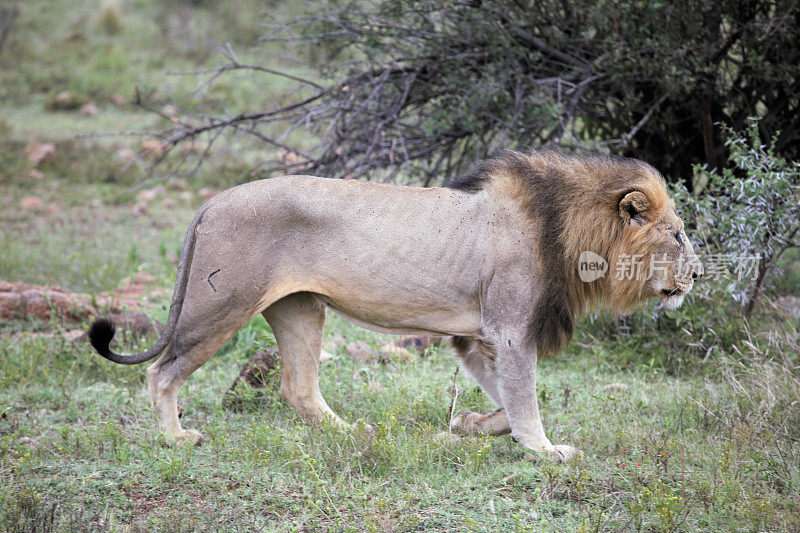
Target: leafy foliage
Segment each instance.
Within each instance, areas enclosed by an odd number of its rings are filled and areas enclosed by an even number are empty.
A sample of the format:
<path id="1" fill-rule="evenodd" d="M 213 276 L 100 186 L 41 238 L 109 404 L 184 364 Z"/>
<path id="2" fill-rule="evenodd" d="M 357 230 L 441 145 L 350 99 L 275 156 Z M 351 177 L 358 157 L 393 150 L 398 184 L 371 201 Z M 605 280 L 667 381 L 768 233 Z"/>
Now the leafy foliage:
<path id="1" fill-rule="evenodd" d="M 745 132 L 738 133 L 726 127 L 727 143 L 730 149 L 729 166 L 720 171 L 709 171 L 706 165 L 696 167 L 695 182 L 707 184 L 700 196 L 691 196 L 680 184 L 677 188 L 687 207 L 683 219 L 694 227 L 693 236 L 700 241 L 705 253 L 707 275 L 725 277 L 724 291 L 745 308 L 745 315 L 749 317 L 760 294 L 767 275 L 775 270 L 775 264 L 787 249 L 800 243 L 800 163 L 788 161 L 776 154 L 774 137 L 767 146 L 761 142 L 757 123 L 753 122 Z"/>
<path id="2" fill-rule="evenodd" d="M 795 159 L 800 153 L 798 110 L 800 8 L 796 3 L 761 0 L 669 3 L 657 1 L 633 3 L 492 0 L 445 2 L 438 0 L 324 2 L 313 14 L 279 25 L 260 42 L 275 45 L 303 44 L 312 50 L 309 66 L 318 74 L 305 80 L 292 75 L 288 68 L 276 73 L 299 84 L 301 91 L 292 102 L 261 112 L 198 116 L 202 121 L 174 125 L 159 134 L 169 145 L 227 128 L 301 155 L 288 168 L 333 176 L 374 177 L 375 170 L 387 181 L 399 175 L 429 183 L 457 174 L 472 161 L 501 148 L 547 145 L 607 150 L 648 160 L 671 177 L 689 180 L 693 163 L 706 163 L 713 169 L 725 160 L 725 148 L 712 124 L 721 122 L 740 130 L 751 115 L 759 115 L 761 135 L 776 136 L 775 150 Z M 212 83 L 229 70 L 264 69 L 239 62 L 230 48 L 225 52 L 230 62 L 215 73 Z M 297 128 L 308 128 L 319 142 L 287 135 Z"/>

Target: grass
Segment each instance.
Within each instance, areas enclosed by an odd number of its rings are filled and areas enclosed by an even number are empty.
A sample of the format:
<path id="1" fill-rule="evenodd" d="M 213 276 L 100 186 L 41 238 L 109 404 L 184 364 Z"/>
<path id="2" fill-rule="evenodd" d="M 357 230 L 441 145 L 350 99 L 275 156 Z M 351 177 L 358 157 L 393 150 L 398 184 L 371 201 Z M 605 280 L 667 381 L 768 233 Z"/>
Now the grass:
<path id="1" fill-rule="evenodd" d="M 447 345 L 408 359 L 358 363 L 344 353 L 343 345 L 358 339 L 379 347 L 392 339 L 357 328 L 330 313 L 324 343 L 337 357 L 322 366 L 322 390 L 330 406 L 348 421 L 370 423 L 375 434 L 305 426 L 277 394 L 277 383 L 264 390 L 247 389 L 233 408 L 223 408 L 223 397 L 242 365 L 271 338 L 263 319 L 255 319 L 189 380 L 180 394 L 185 426 L 205 431 L 206 442 L 199 448 L 168 448 L 158 432 L 145 388 L 144 368 L 113 365 L 96 356 L 83 341 L 68 342 L 59 333 L 84 325 L 6 320 L 0 328 L 0 531 L 67 531 L 324 530 L 347 531 L 477 530 L 550 531 L 795 531 L 800 529 L 800 376 L 797 366 L 797 324 L 766 317 L 751 325 L 752 337 L 733 319 L 728 332 L 702 333 L 705 315 L 720 312 L 716 303 L 695 301 L 686 313 L 653 321 L 640 314 L 627 322 L 627 335 L 610 320 L 585 321 L 568 352 L 541 364 L 540 399 L 550 440 L 579 447 L 587 453 L 581 462 L 560 465 L 530 458 L 508 438 L 470 437 L 453 440 L 446 435 L 456 363 Z M 74 135 L 100 130 L 155 128 L 160 120 L 133 107 L 110 104 L 110 98 L 137 85 L 161 93 L 161 100 L 179 99 L 197 80 L 163 76 L 166 71 L 194 70 L 219 62 L 205 35 L 217 35 L 243 48 L 242 60 L 261 52 L 246 47 L 262 29 L 253 24 L 260 4 L 245 2 L 235 11 L 210 2 L 83 2 L 25 2 L 19 24 L 0 56 L 0 280 L 54 284 L 92 294 L 113 289 L 124 278 L 141 269 L 155 275 L 161 287 L 172 288 L 175 261 L 185 227 L 201 200 L 201 187 L 226 187 L 248 178 L 249 162 L 260 154 L 217 154 L 203 174 L 184 181 L 166 173 L 147 176 L 138 163 L 124 169 L 117 151 L 139 145 L 129 138 L 76 139 Z M 254 76 L 215 88 L 236 105 L 249 105 L 282 93 L 284 86 Z M 98 116 L 46 111 L 46 103 L 61 89 L 99 103 Z M 23 149 L 32 142 L 54 142 L 59 160 L 40 168 L 44 178 L 34 178 Z M 491 402 L 460 372 L 456 377 L 457 409 L 488 410 Z M 796 287 L 796 256 L 788 255 L 786 275 L 771 288 L 783 295 Z M 143 214 L 133 214 L 141 190 L 164 186 Z M 164 320 L 166 300 L 145 302 L 147 313 Z M 25 209 L 21 202 L 34 195 L 42 207 Z M 151 343 L 152 338 L 124 348 L 130 352 Z"/>
<path id="2" fill-rule="evenodd" d="M 390 530 L 438 529 L 586 530 L 793 530 L 799 526 L 800 451 L 798 427 L 779 422 L 782 418 L 797 421 L 797 368 L 793 374 L 761 354 L 761 371 L 753 374 L 729 362 L 730 379 L 678 378 L 644 365 L 622 372 L 614 365 L 613 344 L 603 344 L 591 354 L 574 347 L 570 356 L 542 364 L 541 398 L 550 439 L 579 446 L 587 453 L 583 461 L 567 465 L 531 460 L 508 438 L 465 437 L 453 442 L 441 437 L 449 416 L 454 363 L 447 348 L 437 349 L 411 362 L 357 364 L 339 349 L 336 358 L 322 367 L 322 390 L 333 409 L 350 421 L 362 420 L 375 426 L 375 435 L 306 426 L 280 399 L 276 387 L 250 392 L 234 411 L 222 409 L 220 401 L 240 366 L 268 335 L 261 319 L 254 321 L 189 380 L 182 393 L 185 426 L 203 429 L 208 440 L 199 448 L 167 448 L 158 433 L 145 391 L 143 369 L 115 366 L 91 354 L 89 347 L 56 339 L 5 336 L 0 340 L 4 371 L 0 401 L 0 442 L 3 520 L 12 524 L 27 512 L 48 519 L 59 529 L 74 522 L 93 529 L 103 523 L 111 530 L 279 529 Z M 355 328 L 332 315 L 325 333 L 329 348 L 335 335 L 381 345 L 387 338 Z M 458 408 L 489 409 L 488 399 L 462 375 L 457 376 Z M 732 385 L 748 377 L 761 385 L 765 374 L 784 381 L 770 390 L 757 390 L 751 383 L 745 396 Z"/>

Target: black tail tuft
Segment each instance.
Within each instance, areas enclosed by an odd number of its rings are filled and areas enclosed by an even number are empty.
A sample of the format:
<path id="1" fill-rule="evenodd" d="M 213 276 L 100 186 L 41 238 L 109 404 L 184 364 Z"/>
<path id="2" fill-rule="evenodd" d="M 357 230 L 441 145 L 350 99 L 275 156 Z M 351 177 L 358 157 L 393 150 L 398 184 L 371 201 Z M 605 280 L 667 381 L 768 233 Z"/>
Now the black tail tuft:
<path id="1" fill-rule="evenodd" d="M 107 359 L 112 360 L 112 353 L 109 347 L 116 330 L 116 326 L 108 319 L 102 318 L 94 321 L 91 325 L 88 331 L 88 335 L 90 343 L 100 355 Z"/>

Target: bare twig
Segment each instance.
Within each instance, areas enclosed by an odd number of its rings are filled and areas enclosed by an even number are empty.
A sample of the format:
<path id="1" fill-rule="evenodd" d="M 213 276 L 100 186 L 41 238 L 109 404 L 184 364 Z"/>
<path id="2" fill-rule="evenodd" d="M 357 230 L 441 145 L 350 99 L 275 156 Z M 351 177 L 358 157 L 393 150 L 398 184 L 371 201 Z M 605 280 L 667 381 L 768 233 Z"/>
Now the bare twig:
<path id="1" fill-rule="evenodd" d="M 461 366 L 456 366 L 453 376 L 452 386 L 451 391 L 451 400 L 449 410 L 448 430 L 452 432 L 451 426 L 454 415 L 454 411 L 456 406 L 456 402 L 459 394 L 456 384 L 457 377 Z"/>
<path id="2" fill-rule="evenodd" d="M 606 145 L 615 144 L 623 147 L 628 146 L 630 142 L 638 132 L 648 121 L 667 98 L 667 94 L 663 94 L 648 110 L 631 130 L 618 139 L 614 139 L 597 143 L 601 145 Z"/>

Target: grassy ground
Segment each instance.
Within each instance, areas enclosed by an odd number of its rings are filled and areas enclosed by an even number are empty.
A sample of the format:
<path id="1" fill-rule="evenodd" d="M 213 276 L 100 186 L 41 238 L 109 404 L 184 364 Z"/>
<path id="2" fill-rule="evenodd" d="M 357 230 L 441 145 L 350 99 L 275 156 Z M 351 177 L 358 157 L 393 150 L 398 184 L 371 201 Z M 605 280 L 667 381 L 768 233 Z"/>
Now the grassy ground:
<path id="1" fill-rule="evenodd" d="M 344 353 L 343 343 L 361 339 L 377 347 L 391 339 L 352 326 L 330 314 L 324 344 L 336 357 L 322 367 L 322 390 L 332 408 L 352 423 L 362 419 L 375 427 L 375 435 L 304 426 L 272 388 L 247 391 L 235 409 L 222 408 L 222 398 L 244 362 L 271 338 L 262 318 L 251 323 L 190 379 L 181 394 L 185 426 L 205 431 L 206 441 L 200 448 L 167 448 L 157 432 L 144 385 L 144 368 L 116 366 L 97 357 L 85 343 L 63 340 L 61 323 L 4 322 L 0 328 L 0 530 L 188 531 L 193 530 L 384 530 L 797 531 L 800 527 L 800 398 L 796 346 L 780 340 L 796 337 L 796 325 L 768 321 L 747 344 L 705 352 L 675 323 L 641 326 L 631 335 L 621 335 L 609 322 L 586 323 L 568 352 L 541 365 L 540 399 L 551 441 L 578 446 L 587 453 L 581 462 L 563 465 L 529 459 L 508 437 L 451 439 L 441 434 L 450 418 L 455 363 L 447 346 L 385 364 L 356 362 Z M 186 224 L 201 201 L 199 188 L 235 184 L 247 171 L 222 153 L 201 180 L 161 176 L 137 189 L 144 176 L 136 164 L 125 170 L 117 152 L 138 145 L 117 139 L 75 140 L 73 135 L 95 130 L 150 128 L 160 124 L 150 115 L 109 101 L 137 83 L 177 95 L 194 81 L 161 77 L 164 71 L 198 69 L 214 62 L 210 34 L 241 44 L 259 33 L 252 23 L 257 6 L 246 3 L 237 11 L 140 0 L 120 5 L 95 2 L 26 2 L 14 34 L 0 56 L 0 280 L 55 284 L 90 294 L 113 289 L 124 277 L 142 269 L 153 274 L 164 288 L 173 285 L 175 259 Z M 60 90 L 70 90 L 100 105 L 97 116 L 47 111 L 47 102 Z M 488 399 L 462 373 L 455 377 L 456 409 L 490 409 Z M 31 177 L 25 146 L 44 141 L 56 143 L 59 160 L 40 169 L 44 177 Z M 252 104 L 264 88 L 247 79 L 225 89 Z M 148 303 L 148 313 L 163 321 L 166 301 Z M 140 191 L 163 184 L 155 198 L 143 200 Z M 23 207 L 23 198 L 38 197 L 40 207 Z M 143 201 L 145 214 L 133 208 Z"/>
<path id="2" fill-rule="evenodd" d="M 145 393 L 143 368 L 114 366 L 91 353 L 89 347 L 55 338 L 6 335 L 0 340 L 4 375 L 0 384 L 0 471 L 3 526 L 53 522 L 59 528 L 155 530 L 273 529 L 398 530 L 434 529 L 593 530 L 796 530 L 800 525 L 800 447 L 797 442 L 797 387 L 780 375 L 787 369 L 766 365 L 775 383 L 768 389 L 734 390 L 730 381 L 668 375 L 656 367 L 632 364 L 620 371 L 612 342 L 573 348 L 571 354 L 542 365 L 541 397 L 551 440 L 580 446 L 587 454 L 580 463 L 565 465 L 529 460 L 509 438 L 463 438 L 453 442 L 440 436 L 449 419 L 454 363 L 447 349 L 437 349 L 411 361 L 357 364 L 339 349 L 336 358 L 322 367 L 322 390 L 333 409 L 351 421 L 363 420 L 375 426 L 375 436 L 305 426 L 280 399 L 275 386 L 263 391 L 248 391 L 235 411 L 223 409 L 221 400 L 242 362 L 268 338 L 263 321 L 254 321 L 194 376 L 183 389 L 184 425 L 204 430 L 208 440 L 199 449 L 167 448 L 160 437 Z M 334 351 L 334 336 L 380 344 L 385 340 L 331 317 L 325 339 Z M 456 377 L 457 409 L 489 409 L 485 396 L 463 376 Z M 740 382 L 750 374 L 735 374 Z"/>

